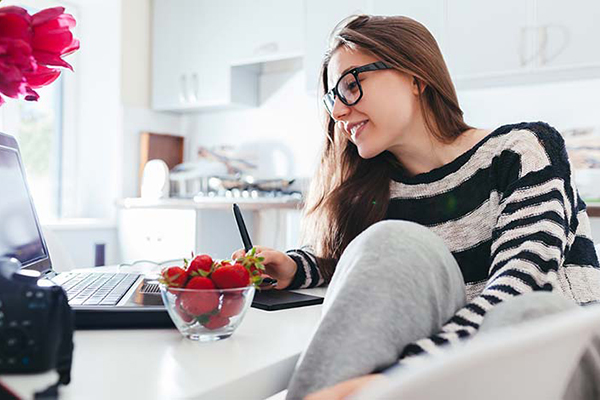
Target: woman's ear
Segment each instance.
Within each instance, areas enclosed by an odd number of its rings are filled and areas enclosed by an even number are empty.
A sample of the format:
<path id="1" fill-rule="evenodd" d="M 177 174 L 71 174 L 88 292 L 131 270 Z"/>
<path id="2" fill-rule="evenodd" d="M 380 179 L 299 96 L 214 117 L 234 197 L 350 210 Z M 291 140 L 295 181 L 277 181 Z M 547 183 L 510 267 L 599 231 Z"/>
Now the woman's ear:
<path id="1" fill-rule="evenodd" d="M 423 93 L 425 89 L 426 85 L 425 83 L 416 77 L 413 77 L 412 84 L 413 94 L 417 96 Z"/>

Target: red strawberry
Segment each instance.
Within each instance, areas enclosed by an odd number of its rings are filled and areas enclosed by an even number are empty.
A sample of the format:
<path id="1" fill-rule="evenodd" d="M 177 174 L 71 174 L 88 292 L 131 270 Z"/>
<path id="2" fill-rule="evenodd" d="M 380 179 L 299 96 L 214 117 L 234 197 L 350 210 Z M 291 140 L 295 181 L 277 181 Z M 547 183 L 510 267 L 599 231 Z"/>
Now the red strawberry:
<path id="1" fill-rule="evenodd" d="M 213 330 L 224 327 L 225 326 L 230 322 L 229 318 L 218 315 L 214 315 L 209 318 L 208 322 L 204 323 L 202 325 L 208 329 Z"/>
<path id="2" fill-rule="evenodd" d="M 199 255 L 194 258 L 191 262 L 188 268 L 188 274 L 191 276 L 200 276 L 205 277 L 209 275 L 212 270 L 213 262 L 212 258 L 208 255 Z"/>
<path id="3" fill-rule="evenodd" d="M 223 297 L 219 315 L 223 317 L 230 317 L 235 316 L 239 314 L 243 308 L 244 304 L 244 299 L 242 295 L 235 293 L 226 293 Z"/>
<path id="4" fill-rule="evenodd" d="M 189 323 L 193 321 L 194 317 L 190 315 L 184 310 L 182 309 L 181 304 L 181 297 L 177 297 L 175 304 L 175 309 L 178 314 L 182 319 L 184 322 Z"/>
<path id="5" fill-rule="evenodd" d="M 158 280 L 169 287 L 175 288 L 179 288 L 184 287 L 187 281 L 188 277 L 187 271 L 180 267 L 176 266 L 173 266 L 166 268 L 161 271 L 161 278 Z"/>
<path id="6" fill-rule="evenodd" d="M 211 278 L 217 287 L 222 289 L 244 287 L 248 286 L 250 283 L 250 276 L 248 270 L 241 264 L 237 264 L 230 266 L 223 266 L 217 269 L 212 273 Z"/>
<path id="7" fill-rule="evenodd" d="M 180 301 L 181 308 L 190 315 L 197 316 L 210 312 L 217 308 L 219 304 L 219 294 L 209 289 L 216 289 L 213 283 L 209 278 L 201 277 L 193 277 L 188 283 L 185 289 L 194 289 L 194 291 L 186 291 L 181 294 Z M 207 291 L 202 291 L 203 288 Z"/>
<path id="8" fill-rule="evenodd" d="M 214 284 L 209 278 L 203 277 L 193 277 L 187 284 L 184 289 L 196 289 L 200 290 L 205 289 L 215 289 L 215 285 Z"/>

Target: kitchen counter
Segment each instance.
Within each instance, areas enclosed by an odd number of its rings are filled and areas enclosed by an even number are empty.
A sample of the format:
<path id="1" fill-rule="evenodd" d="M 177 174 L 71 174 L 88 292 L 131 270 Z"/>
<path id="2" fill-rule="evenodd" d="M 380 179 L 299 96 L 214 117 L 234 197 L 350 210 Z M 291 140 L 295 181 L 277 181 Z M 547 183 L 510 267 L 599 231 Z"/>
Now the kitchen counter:
<path id="1" fill-rule="evenodd" d="M 276 209 L 299 210 L 303 208 L 303 201 L 296 196 L 247 198 L 241 197 L 224 197 L 196 197 L 192 199 L 176 198 L 155 199 L 129 198 L 121 199 L 117 201 L 117 206 L 124 209 L 143 208 L 185 209 L 205 209 L 230 210 L 233 203 L 237 203 L 243 209 L 254 211 L 266 209 Z"/>
<path id="2" fill-rule="evenodd" d="M 121 244 L 122 258 L 127 262 L 138 260 L 165 260 L 176 259 L 189 255 L 192 251 L 197 254 L 206 253 L 218 259 L 226 259 L 242 245 L 239 231 L 232 212 L 232 204 L 237 203 L 242 211 L 247 228 L 254 244 L 277 249 L 296 248 L 298 239 L 303 202 L 298 196 L 262 197 L 198 197 L 193 199 L 177 198 L 154 199 L 136 198 L 125 198 L 117 201 L 118 214 L 117 219 L 119 240 Z"/>

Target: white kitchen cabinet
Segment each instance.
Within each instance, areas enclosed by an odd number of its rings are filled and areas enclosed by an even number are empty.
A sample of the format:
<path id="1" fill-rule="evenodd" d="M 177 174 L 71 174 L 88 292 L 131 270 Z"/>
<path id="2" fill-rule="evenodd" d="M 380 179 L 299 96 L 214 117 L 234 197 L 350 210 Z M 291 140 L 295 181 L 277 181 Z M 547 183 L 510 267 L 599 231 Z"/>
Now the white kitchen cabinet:
<path id="1" fill-rule="evenodd" d="M 307 90 L 316 94 L 321 61 L 327 46 L 327 37 L 333 28 L 343 17 L 358 12 L 379 15 L 403 15 L 411 17 L 424 24 L 432 33 L 440 46 L 457 89 L 465 89 L 550 82 L 550 81 L 600 77 L 600 46 L 593 46 L 600 35 L 600 25 L 595 21 L 600 13 L 600 1 L 578 0 L 569 3 L 558 0 L 508 0 L 504 2 L 484 2 L 477 0 L 429 0 L 425 2 L 416 0 L 357 0 L 346 2 L 336 0 L 323 3 L 313 0 L 307 0 L 307 25 L 305 66 Z"/>
<path id="2" fill-rule="evenodd" d="M 500 2 L 484 2 L 475 0 L 448 1 L 447 32 L 447 40 L 448 50 L 446 60 L 452 76 L 458 78 L 498 73 L 516 72 L 532 65 L 528 60 L 531 50 L 526 35 L 530 33 L 527 29 L 531 21 L 528 14 L 527 3 L 521 0 L 508 0 Z"/>
<path id="3" fill-rule="evenodd" d="M 193 1 L 183 0 L 172 2 L 158 0 L 153 3 L 153 28 L 152 45 L 153 49 L 152 58 L 152 105 L 154 109 L 161 110 L 173 109 L 186 102 L 187 88 L 187 75 L 186 67 L 189 63 L 190 50 L 180 38 L 188 36 L 191 25 L 186 17 L 190 16 L 185 12 Z"/>
<path id="4" fill-rule="evenodd" d="M 227 4 L 231 18 L 231 35 L 229 45 L 230 61 L 235 64 L 252 63 L 265 57 L 273 58 L 278 56 L 283 57 L 290 55 L 299 55 L 303 53 L 304 39 L 304 0 L 257 0 L 249 1 L 229 0 L 222 3 Z"/>
<path id="5" fill-rule="evenodd" d="M 181 199 L 166 199 L 150 204 L 143 199 L 126 199 L 118 203 L 118 236 L 123 261 L 129 263 L 139 260 L 148 260 L 158 262 L 191 256 L 191 252 L 209 254 L 215 258 L 222 259 L 229 258 L 234 251 L 244 246 L 231 209 L 231 201 L 211 201 L 207 199 L 205 202 Z M 240 207 L 253 244 L 283 250 L 298 247 L 301 212 L 297 202 L 275 201 L 261 203 L 241 200 L 236 200 Z"/>
<path id="6" fill-rule="evenodd" d="M 539 37 L 539 47 L 538 65 L 542 68 L 562 68 L 583 67 L 593 65 L 600 66 L 600 25 L 598 21 L 600 14 L 600 2 L 589 0 L 575 0 L 567 2 L 558 0 L 537 1 L 537 26 Z"/>
<path id="7" fill-rule="evenodd" d="M 222 259 L 229 257 L 235 249 L 242 247 L 240 236 L 231 211 L 212 210 L 153 208 L 132 208 L 119 210 L 119 237 L 123 260 L 129 263 L 139 260 L 147 260 L 158 262 L 186 257 L 190 256 L 192 252 L 209 254 L 214 257 Z M 244 212 L 244 217 L 252 236 L 254 223 L 254 217 L 253 213 Z M 255 240 L 259 240 L 254 234 Z"/>
<path id="8" fill-rule="evenodd" d="M 139 260 L 148 260 L 156 262 L 160 262 L 189 256 L 191 252 L 196 249 L 197 236 L 196 229 L 197 225 L 196 214 L 195 210 L 169 209 L 154 209 L 141 208 L 137 209 L 121 209 L 119 213 L 118 234 L 123 261 L 129 263 Z"/>
<path id="9" fill-rule="evenodd" d="M 304 39 L 304 0 L 285 2 L 270 0 L 243 1 L 237 0 L 224 0 L 216 2 L 211 0 L 154 0 L 153 23 L 153 108 L 160 111 L 185 112 L 221 108 L 257 106 L 258 88 L 257 75 L 261 72 L 256 64 L 264 59 L 273 60 L 301 55 Z"/>
<path id="10" fill-rule="evenodd" d="M 560 80 L 568 80 L 600 77 L 600 47 L 591 45 L 599 36 L 600 28 L 595 20 L 600 13 L 600 2 L 581 0 L 566 3 L 556 0 L 510 0 L 503 2 L 484 2 L 473 0 L 447 1 L 447 13 L 446 44 L 448 49 L 447 60 L 451 74 L 457 88 L 464 89 L 512 85 L 544 83 Z"/>

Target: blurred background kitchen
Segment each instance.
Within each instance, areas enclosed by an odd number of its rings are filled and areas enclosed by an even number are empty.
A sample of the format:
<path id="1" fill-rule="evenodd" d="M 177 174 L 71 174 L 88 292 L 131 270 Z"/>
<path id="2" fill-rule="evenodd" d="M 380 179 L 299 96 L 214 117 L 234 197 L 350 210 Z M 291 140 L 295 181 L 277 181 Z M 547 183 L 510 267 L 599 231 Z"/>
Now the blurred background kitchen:
<path id="1" fill-rule="evenodd" d="M 9 100 L 0 110 L 0 131 L 17 136 L 21 146 L 30 185 L 58 269 L 127 262 L 142 259 L 159 261 L 186 256 L 193 250 L 226 259 L 241 243 L 231 211 L 231 202 L 239 202 L 255 243 L 284 250 L 298 245 L 302 198 L 316 164 L 323 135 L 320 123 L 321 102 L 316 95 L 320 63 L 329 32 L 341 18 L 357 12 L 410 16 L 425 24 L 437 38 L 451 71 L 468 124 L 490 129 L 506 123 L 543 120 L 560 129 L 567 141 L 581 195 L 588 201 L 594 236 L 600 242 L 600 190 L 600 29 L 600 1 L 512 0 L 501 2 L 473 0 L 135 0 L 3 0 L 2 5 L 22 5 L 32 11 L 61 4 L 77 19 L 76 33 L 82 48 L 68 59 L 76 72 L 65 71 L 57 83 L 41 90 L 39 103 Z"/>

